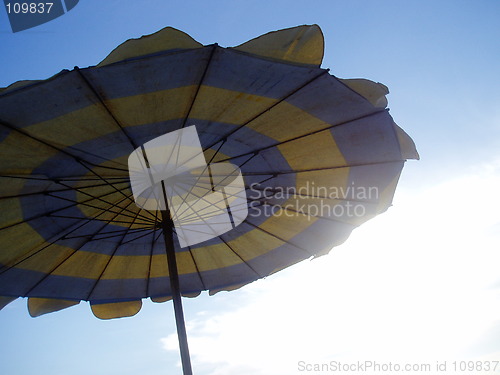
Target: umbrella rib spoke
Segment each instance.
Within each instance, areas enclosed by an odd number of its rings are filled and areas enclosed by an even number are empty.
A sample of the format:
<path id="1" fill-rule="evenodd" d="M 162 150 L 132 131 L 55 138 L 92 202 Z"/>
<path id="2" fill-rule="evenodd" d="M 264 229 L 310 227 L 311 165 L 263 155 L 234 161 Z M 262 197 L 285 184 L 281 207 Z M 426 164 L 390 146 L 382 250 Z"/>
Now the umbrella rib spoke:
<path id="1" fill-rule="evenodd" d="M 1 228 L 0 227 L 0 231 L 18 225 L 22 224 L 29 221 L 38 219 L 47 216 L 59 217 L 56 215 L 52 215 L 55 213 L 66 210 L 66 209 L 74 207 L 80 204 L 88 202 L 94 200 L 94 198 L 92 198 L 81 202 L 71 201 L 74 202 L 70 205 L 53 210 L 48 212 L 44 214 L 37 215 L 33 217 L 24 219 L 20 221 Z M 110 194 L 114 194 L 114 192 L 110 192 L 112 193 L 107 193 L 99 197 L 102 197 L 106 196 Z M 80 217 L 79 217 L 75 219 L 84 219 Z M 74 218 L 76 217 L 72 217 L 70 218 Z"/>
<path id="2" fill-rule="evenodd" d="M 124 240 L 128 233 L 128 231 L 127 230 L 122 236 L 109 258 L 101 272 L 99 276 L 96 280 L 93 286 L 88 294 L 86 299 L 84 300 L 90 300 L 90 298 L 95 289 L 102 278 L 111 261 L 121 245 L 123 244 L 123 240 Z M 135 219 L 130 222 L 130 224 L 128 228 L 130 230 L 134 224 L 135 223 Z"/>
<path id="3" fill-rule="evenodd" d="M 257 185 L 263 184 L 263 183 L 268 181 L 272 179 L 277 177 L 278 176 L 274 174 L 274 171 L 271 176 L 257 183 Z M 254 188 L 254 185 L 250 185 L 250 186 L 245 185 L 245 190 L 252 189 Z M 270 174 L 266 174 L 264 175 L 268 175 Z"/>
<path id="4" fill-rule="evenodd" d="M 239 169 L 240 168 L 242 167 L 256 156 L 259 154 L 257 153 L 251 153 L 250 155 L 249 153 L 249 158 L 245 160 L 242 164 L 238 165 Z"/>
<path id="5" fill-rule="evenodd" d="M 208 169 L 209 173 L 212 177 L 209 166 L 210 161 L 202 172 L 197 178 L 194 184 L 192 184 L 189 190 L 186 195 L 186 197 L 191 194 L 200 199 L 208 202 L 204 197 L 205 196 L 200 196 L 193 193 L 193 189 L 196 187 L 200 188 L 197 184 L 200 179 L 202 174 Z M 202 217 L 197 212 L 208 209 L 215 204 L 220 203 L 225 200 L 223 197 L 222 199 L 200 210 L 193 214 L 188 215 L 187 218 L 195 216 Z M 257 155 L 253 153 L 245 162 L 237 167 L 240 168 L 254 157 Z M 177 213 L 180 208 L 174 212 L 177 216 L 184 214 L 190 207 L 186 207 L 182 213 Z M 230 175 L 224 175 L 224 179 L 219 182 L 219 185 L 227 179 L 231 177 Z M 185 204 L 187 198 L 182 198 L 182 200 Z M 176 189 L 173 186 L 170 187 L 174 190 Z M 212 157 L 211 161 L 214 158 Z M 213 186 L 212 189 L 213 191 Z"/>
<path id="6" fill-rule="evenodd" d="M 404 160 L 386 160 L 388 161 L 371 162 L 367 162 L 355 164 L 336 166 L 331 167 L 311 168 L 307 169 L 295 170 L 276 172 L 246 172 L 244 176 L 253 176 L 268 175 L 273 174 L 273 176 L 269 179 L 277 177 L 279 175 L 283 175 L 301 173 L 310 172 L 331 170 L 349 168 L 364 166 L 375 165 L 398 163 L 404 162 Z"/>
<path id="7" fill-rule="evenodd" d="M 127 199 L 130 200 L 131 203 L 135 203 L 135 201 L 132 197 L 132 195 L 126 195 L 122 190 L 118 189 L 113 185 L 94 171 L 95 170 L 89 169 L 90 172 L 94 174 L 100 179 L 108 185 L 112 187 L 115 191 L 119 193 Z M 145 210 L 146 214 L 147 212 L 152 218 L 153 216 L 150 212 Z M 151 220 L 150 218 L 147 220 Z"/>
<path id="8" fill-rule="evenodd" d="M 168 159 L 166 164 L 169 165 L 170 163 L 171 156 L 172 156 L 175 150 L 177 150 L 176 154 L 175 167 L 177 168 L 179 165 L 179 157 L 183 146 L 182 145 L 182 133 L 178 132 L 180 133 L 176 133 L 177 135 L 177 137 L 173 149 L 172 147 L 172 152 L 170 157 Z"/>
<path id="9" fill-rule="evenodd" d="M 156 232 L 158 228 L 159 223 L 158 218 L 158 211 L 155 211 L 155 224 L 153 228 L 152 238 L 150 252 L 149 264 L 148 273 L 148 277 L 146 285 L 146 296 L 150 296 L 149 289 L 153 259 L 154 247 L 158 238 L 156 238 Z M 160 234 L 161 236 L 161 230 L 160 232 L 159 230 Z"/>
<path id="10" fill-rule="evenodd" d="M 199 278 L 201 283 L 203 287 L 203 289 L 207 289 L 205 288 L 205 284 L 202 278 L 196 261 L 193 253 L 190 246 L 189 247 L 188 245 L 189 253 L 192 259 Z M 162 182 L 164 196 L 166 196 L 165 191 L 165 186 L 163 180 Z M 196 211 L 196 215 L 203 221 L 202 217 Z M 185 199 L 183 199 L 183 202 L 185 202 Z M 175 190 L 173 186 L 172 189 L 174 189 Z M 171 229 L 174 230 L 174 228 Z"/>
<path id="11" fill-rule="evenodd" d="M 155 227 L 151 227 L 147 229 L 149 232 L 150 233 L 140 234 L 139 236 L 129 240 L 121 243 L 121 245 L 127 244 L 128 243 L 133 242 L 139 239 L 151 234 L 151 230 Z M 138 231 L 135 231 L 131 234 L 135 234 L 139 232 Z M 131 230 L 133 230 L 132 228 Z"/>
<path id="12" fill-rule="evenodd" d="M 94 196 L 93 195 L 86 192 L 80 190 L 80 188 L 72 188 L 75 190 L 85 195 L 112 206 L 113 207 L 117 207 L 115 204 L 102 199 Z M 139 216 L 145 220 L 150 221 L 151 221 L 151 219 L 145 216 L 141 215 Z M 126 212 L 133 214 L 135 214 L 135 212 L 127 209 Z M 60 182 L 59 183 L 60 185 L 65 186 L 71 188 L 71 186 L 69 186 Z M 130 199 L 130 195 L 126 198 Z M 52 197 L 53 195 L 48 194 Z M 132 202 L 134 202 L 133 199 Z M 139 212 L 141 211 L 136 211 Z"/>
<path id="13" fill-rule="evenodd" d="M 91 173 L 110 186 L 115 190 L 125 197 L 129 198 L 133 203 L 134 201 L 122 191 L 118 189 L 104 178 L 87 165 L 85 163 L 92 165 L 92 163 L 85 161 L 63 149 L 60 148 L 45 141 L 33 136 L 28 133 L 9 124 L 1 120 L 0 121 L 0 125 L 4 126 L 13 131 L 15 131 L 22 135 L 34 140 L 40 143 L 61 153 L 72 158 L 86 169 Z"/>
<path id="14" fill-rule="evenodd" d="M 273 148 L 277 146 L 291 142 L 300 139 L 331 129 L 335 127 L 344 125 L 354 121 L 356 121 L 374 116 L 382 113 L 386 113 L 386 109 L 382 109 L 362 116 L 339 123 L 317 130 L 283 141 L 267 146 L 256 149 L 239 155 L 232 156 L 218 161 L 220 162 L 224 162 L 244 156 L 253 154 L 257 154 L 262 151 Z"/>
<path id="15" fill-rule="evenodd" d="M 225 139 L 221 141 L 218 141 L 222 143 L 220 145 L 214 154 L 204 167 L 202 172 L 200 173 L 199 174 L 194 184 L 193 183 L 193 187 L 197 185 L 197 184 L 201 178 L 201 177 L 209 168 L 210 163 L 212 162 L 215 157 L 217 153 L 224 144 L 226 141 Z M 197 154 L 186 160 L 185 163 L 191 160 L 200 154 Z M 169 162 L 172 155 L 173 151 L 173 150 L 172 150 L 171 154 L 168 159 L 167 161 L 167 165 Z"/>
<path id="16" fill-rule="evenodd" d="M 71 177 L 60 177 L 46 178 L 34 177 L 30 175 L 0 175 L 0 178 L 23 179 L 27 180 L 44 181 L 48 182 L 69 181 L 67 182 L 76 181 L 95 181 L 100 179 L 94 178 L 82 178 L 77 176 Z M 119 179 L 124 181 L 119 181 L 114 183 L 123 183 L 129 181 L 128 177 L 108 177 L 107 180 L 112 180 Z M 106 184 L 102 184 L 103 187 Z"/>
<path id="17" fill-rule="evenodd" d="M 245 265 L 249 267 L 249 269 L 255 273 L 259 278 L 263 278 L 265 276 L 263 275 L 262 275 L 253 267 L 227 242 L 220 236 L 217 237 L 236 255 Z"/>
<path id="18" fill-rule="evenodd" d="M 98 100 L 101 105 L 117 126 L 122 133 L 128 140 L 134 150 L 138 147 L 134 141 L 111 111 L 109 107 L 106 104 L 103 98 L 95 88 L 88 78 L 80 69 L 79 67 L 75 67 L 74 71 L 75 70 L 87 86 Z"/>
<path id="19" fill-rule="evenodd" d="M 195 103 L 202 85 L 204 81 L 208 71 L 217 47 L 217 44 L 213 44 L 208 60 L 201 77 L 194 96 L 189 108 L 188 112 L 184 118 L 181 128 L 184 128 L 190 115 Z"/>
<path id="20" fill-rule="evenodd" d="M 48 240 L 44 242 L 48 242 L 46 245 L 30 254 L 24 258 L 16 262 L 12 265 L 6 265 L 2 267 L 5 269 L 0 270 L 0 275 L 12 268 L 16 266 L 38 254 L 49 247 L 62 240 L 64 240 L 67 234 L 66 232 L 74 232 L 82 228 L 86 225 L 91 222 L 92 219 L 88 218 L 80 218 L 80 221 L 72 224 L 68 226 L 58 233 L 65 233 L 61 235 L 53 240 Z M 97 215 L 99 216 L 105 213 L 104 211 L 100 213 Z M 82 224 L 81 221 L 86 221 Z M 128 203 L 129 206 L 132 203 Z M 76 226 L 76 228 L 72 228 Z"/>
<path id="21" fill-rule="evenodd" d="M 82 243 L 74 249 L 72 253 L 67 256 L 66 258 L 61 261 L 54 267 L 53 267 L 51 271 L 46 273 L 43 278 L 36 283 L 27 291 L 25 295 L 27 296 L 32 291 L 46 279 L 54 272 L 60 267 L 74 255 L 83 248 L 86 244 L 92 240 L 92 239 L 82 242 Z M 103 229 L 107 227 L 107 224 L 105 224 L 96 232 L 94 232 L 91 238 L 98 235 Z M 119 215 L 118 213 L 115 217 Z M 108 263 L 109 265 L 109 261 L 108 259 Z"/>
<path id="22" fill-rule="evenodd" d="M 127 173 L 128 173 L 128 169 L 126 169 L 115 167 L 106 166 L 93 163 L 86 160 L 82 160 L 83 162 L 88 164 L 92 166 L 92 167 L 106 169 Z"/>
<path id="23" fill-rule="evenodd" d="M 181 222 L 189 222 L 198 218 L 203 222 L 204 222 L 202 215 L 208 216 L 212 213 L 220 212 L 222 210 L 219 208 L 215 208 L 214 211 L 209 211 L 208 210 L 212 209 L 215 204 L 225 202 L 227 199 L 223 196 L 219 201 L 214 203 L 210 203 L 210 205 L 200 209 L 195 212 L 188 214 L 184 215 L 180 221 Z M 232 212 L 236 212 L 233 208 L 240 206 L 249 206 L 246 204 L 241 204 L 229 206 Z M 187 207 L 179 216 L 186 212 L 188 209 Z M 206 211 L 206 214 L 199 214 L 203 211 Z M 199 197 L 200 199 L 206 201 L 203 197 Z M 201 223 L 197 225 L 206 225 Z"/>
<path id="24" fill-rule="evenodd" d="M 132 217 L 131 215 L 134 215 L 137 213 L 139 218 L 140 218 L 145 221 L 152 223 L 155 222 L 149 217 L 145 216 L 140 213 L 144 211 L 147 212 L 147 211 L 139 209 L 137 206 L 137 211 L 134 211 L 130 209 L 123 210 L 127 213 L 132 214 L 130 215 L 124 214 L 121 215 L 128 217 Z M 107 202 L 108 201 L 103 201 L 98 199 L 104 203 L 110 204 L 112 207 L 119 208 L 118 204 Z M 112 212 L 114 212 L 109 209 L 104 210 L 107 211 Z M 135 203 L 132 199 L 129 203 Z M 131 205 L 127 205 L 128 208 Z"/>
<path id="25" fill-rule="evenodd" d="M 102 159 L 105 162 L 111 162 L 108 158 L 90 152 L 90 151 L 77 148 L 73 146 L 68 146 L 67 148 L 71 150 L 90 155 L 96 158 Z M 104 168 L 111 169 L 119 171 L 127 171 L 129 170 L 125 168 L 128 166 L 122 164 L 115 161 L 111 161 L 119 166 L 111 167 L 113 166 L 105 166 L 98 164 L 95 165 Z M 124 168 L 122 168 L 118 167 L 120 166 Z"/>
<path id="26" fill-rule="evenodd" d="M 114 220 L 108 219 L 104 220 L 102 219 L 98 219 L 94 217 L 85 217 L 85 218 L 73 216 L 65 215 L 51 215 L 52 217 L 76 220 L 89 220 L 90 222 L 95 221 L 103 222 L 109 224 L 128 224 L 131 222 L 129 221 Z M 116 212 L 111 211 L 110 213 L 116 214 Z M 101 213 L 106 213 L 106 211 L 102 211 Z"/>
<path id="27" fill-rule="evenodd" d="M 174 213 L 178 218 L 181 214 L 182 215 L 188 211 L 191 206 L 187 203 L 187 195 L 186 198 L 181 198 L 182 202 L 186 204 L 187 208 L 186 206 L 183 211 L 179 213 L 182 203 L 174 212 Z M 193 217 L 197 217 L 201 219 L 203 222 L 202 216 L 200 216 L 200 212 L 210 207 L 206 207 L 204 208 L 196 211 L 184 217 L 186 218 Z M 191 192 L 189 192 L 188 195 L 191 194 L 204 201 L 207 202 L 206 199 Z M 175 191 L 175 188 L 172 186 L 171 188 Z M 222 201 L 222 200 L 218 202 L 215 203 L 218 203 Z"/>
<path id="28" fill-rule="evenodd" d="M 35 192 L 19 194 L 15 195 L 8 196 L 4 196 L 0 197 L 0 199 L 8 199 L 24 197 L 38 195 L 44 195 L 48 193 L 56 193 L 69 191 L 73 191 L 76 189 L 72 187 L 69 187 L 69 188 L 54 190 L 39 191 Z M 92 185 L 79 187 L 78 189 L 85 189 L 108 186 L 105 184 L 98 184 L 96 185 Z M 120 184 L 127 183 L 128 185 L 128 181 L 125 181 L 116 183 L 116 184 Z M 59 182 L 53 181 L 54 182 L 58 183 Z M 114 193 L 116 192 L 111 192 Z"/>
<path id="29" fill-rule="evenodd" d="M 337 222 L 350 225 L 354 227 L 358 227 L 359 225 L 354 224 L 344 221 L 337 219 L 335 219 L 330 217 L 326 217 L 313 215 L 307 212 L 299 211 L 293 209 L 293 208 L 285 206 L 280 206 L 280 208 L 293 212 L 304 215 L 309 217 L 322 219 L 330 221 Z"/>
<path id="30" fill-rule="evenodd" d="M 205 196 L 200 196 L 192 192 L 193 187 L 192 186 L 188 195 L 191 194 L 203 201 L 207 202 L 210 205 L 202 209 L 194 211 L 194 209 L 192 214 L 187 215 L 187 218 L 191 217 L 195 217 L 199 218 L 203 223 L 204 221 L 203 216 L 200 215 L 200 212 L 206 210 L 210 208 L 214 205 L 218 203 L 220 203 L 224 201 L 224 197 L 218 201 L 213 203 L 213 204 L 206 199 Z M 186 202 L 187 197 L 185 198 L 181 198 L 183 203 L 186 203 L 187 207 L 180 214 L 176 213 L 178 212 L 178 210 L 173 213 L 178 216 L 184 214 L 191 206 Z M 171 188 L 175 191 L 176 191 L 174 187 L 172 185 Z"/>
<path id="31" fill-rule="evenodd" d="M 116 213 L 116 212 L 108 208 L 105 209 L 100 207 L 96 206 L 86 203 L 79 202 L 68 198 L 58 197 L 60 196 L 48 194 L 48 196 L 62 200 L 70 202 L 77 203 L 77 205 L 80 205 L 96 209 L 97 210 L 104 212 L 112 213 Z M 113 207 L 120 209 L 120 207 L 119 206 L 114 204 L 115 203 L 104 202 L 108 204 L 109 204 Z M 153 222 L 148 218 L 144 217 L 140 217 L 144 220 L 146 221 Z M 136 214 L 134 212 L 129 210 L 125 210 L 125 212 L 128 212 L 132 214 Z M 121 215 L 124 216 L 132 218 L 133 216 L 125 214 Z M 136 212 L 139 213 L 139 211 Z M 128 204 L 127 207 L 129 206 Z"/>
<path id="32" fill-rule="evenodd" d="M 204 149 L 204 151 L 211 148 L 221 140 L 226 139 L 234 134 L 238 131 L 245 127 L 252 122 L 281 103 L 313 82 L 317 79 L 326 74 L 328 74 L 329 70 L 323 70 L 322 72 L 303 84 L 303 85 L 297 88 L 280 99 L 275 103 L 241 125 L 226 134 L 218 141 Z"/>
<path id="33" fill-rule="evenodd" d="M 163 234 L 161 230 L 159 231 L 158 232 L 158 233 L 154 241 L 157 242 L 158 240 L 162 235 Z"/>
<path id="34" fill-rule="evenodd" d="M 214 144 L 212 147 L 216 144 L 220 142 L 221 143 L 218 147 L 214 153 L 211 157 L 207 164 L 207 167 L 214 160 L 216 156 L 219 152 L 220 150 L 227 141 L 226 137 L 225 139 L 224 137 L 223 139 Z"/>
<path id="35" fill-rule="evenodd" d="M 92 172 L 92 171 L 89 167 L 84 165 L 83 163 L 86 163 L 94 167 L 102 168 L 120 171 L 128 172 L 128 170 L 118 168 L 99 165 L 83 159 L 69 152 L 63 148 L 58 147 L 50 142 L 45 141 L 30 134 L 25 131 L 10 124 L 0 119 L 0 125 L 5 127 L 20 134 L 29 138 L 44 145 L 61 153 L 73 159 L 85 167 Z"/>
<path id="36" fill-rule="evenodd" d="M 207 200 L 202 197 L 203 196 L 199 196 L 193 193 L 193 188 L 198 187 L 199 189 L 198 183 L 200 179 L 202 174 L 208 169 L 211 178 L 213 176 L 210 170 L 209 165 L 210 161 L 202 172 L 197 178 L 197 179 L 194 184 L 192 184 L 189 190 L 186 195 L 186 197 L 190 195 L 191 194 L 205 201 Z M 240 168 L 249 161 L 255 156 L 255 154 L 251 156 L 243 163 L 237 167 Z M 224 179 L 222 179 L 219 183 L 219 185 L 227 179 L 231 177 L 230 175 L 224 175 Z M 185 212 L 186 212 L 188 208 L 187 207 L 184 211 L 179 214 L 176 210 L 175 212 L 176 214 L 181 215 Z M 187 198 L 183 198 L 182 200 L 185 204 Z M 223 202 L 224 198 L 219 201 L 214 203 L 218 203 Z M 213 182 L 212 184 L 212 191 L 213 189 Z M 172 189 L 175 190 L 173 186 L 172 185 Z M 212 157 L 211 161 L 214 158 Z M 204 208 L 207 209 L 208 207 Z"/>
<path id="37" fill-rule="evenodd" d="M 198 183 L 201 178 L 202 175 L 208 170 L 210 174 L 209 164 L 212 162 L 216 154 L 214 154 L 206 165 L 203 170 L 198 176 L 196 180 L 192 185 L 187 193 L 188 196 L 192 191 L 195 186 L 197 186 Z M 225 140 L 223 140 L 217 151 L 220 150 L 220 149 L 225 142 Z M 188 160 L 188 161 L 192 159 L 193 157 Z M 182 200 L 185 202 L 185 199 Z"/>
<path id="38" fill-rule="evenodd" d="M 95 181 L 102 180 L 99 178 L 89 178 L 71 177 L 67 177 L 65 178 L 56 178 L 60 181 L 65 181 L 69 182 L 78 181 Z M 113 184 L 113 183 L 116 184 L 124 182 L 128 182 L 130 181 L 129 177 L 106 177 L 106 180 Z M 112 180 L 120 180 L 122 181 L 112 182 Z"/>
<path id="39" fill-rule="evenodd" d="M 115 218 L 119 216 L 124 210 L 132 204 L 133 203 L 129 201 L 126 205 L 126 206 L 122 208 L 118 206 L 119 207 L 121 211 L 117 215 L 115 212 L 115 216 L 111 219 L 103 220 L 98 217 L 104 214 L 108 212 L 107 211 L 103 211 L 99 212 L 96 216 L 88 217 L 86 217 L 80 220 L 85 220 L 86 222 L 84 223 L 74 231 L 78 230 L 82 228 L 93 221 L 97 221 L 104 222 L 107 224 L 114 223 L 116 222 Z M 119 204 L 126 201 L 126 198 L 122 198 L 122 200 L 117 204 Z M 66 234 L 60 239 L 66 239 L 67 234 Z M 121 222 L 127 224 L 130 222 Z M 72 217 L 67 217 L 70 218 Z"/>
<path id="40" fill-rule="evenodd" d="M 252 223 L 247 220 L 244 222 L 255 228 L 279 240 L 285 242 L 283 243 L 289 244 L 307 254 L 310 256 L 312 256 L 315 254 L 312 254 L 308 251 L 299 246 L 288 241 L 256 225 Z"/>
<path id="41" fill-rule="evenodd" d="M 201 284 L 204 291 L 205 289 L 206 291 L 206 286 L 201 275 L 199 268 L 193 253 L 192 250 L 191 246 L 188 246 L 188 250 L 190 255 L 192 259 L 197 273 Z"/>
<path id="42" fill-rule="evenodd" d="M 69 239 L 84 238 L 92 237 L 93 239 L 89 240 L 89 242 L 91 241 L 107 239 L 118 237 L 120 236 L 127 231 L 135 233 L 140 233 L 145 231 L 149 231 L 154 227 L 141 227 L 143 228 L 139 228 L 127 230 L 127 229 L 110 232 L 99 233 L 105 237 L 95 238 L 95 235 L 86 235 L 70 236 L 66 236 L 65 239 Z M 105 236 L 106 234 L 110 234 L 110 236 Z M 112 233 L 116 233 L 117 234 L 112 234 Z"/>
<path id="43" fill-rule="evenodd" d="M 213 203 L 209 202 L 202 196 L 197 196 L 196 194 L 192 194 L 202 200 L 210 204 L 207 206 L 196 211 L 193 211 L 193 213 L 185 215 L 182 218 L 183 221 L 187 221 L 192 220 L 197 217 L 201 219 L 202 222 L 204 217 L 199 214 L 203 211 L 206 211 L 212 209 L 215 204 L 221 203 L 226 201 L 226 198 L 222 197 L 219 201 Z M 215 208 L 215 212 L 218 212 L 222 209 L 218 208 Z M 187 207 L 179 216 L 180 215 L 184 214 L 188 209 Z M 209 215 L 212 211 L 209 211 L 205 213 L 205 215 Z M 238 206 L 239 205 L 235 205 L 234 207 Z"/>

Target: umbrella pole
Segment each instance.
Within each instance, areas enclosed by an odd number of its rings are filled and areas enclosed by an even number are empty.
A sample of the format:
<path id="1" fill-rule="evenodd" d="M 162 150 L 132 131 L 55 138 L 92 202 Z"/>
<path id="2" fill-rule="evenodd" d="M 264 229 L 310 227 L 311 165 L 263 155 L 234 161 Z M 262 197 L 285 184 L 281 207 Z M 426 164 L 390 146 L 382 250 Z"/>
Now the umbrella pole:
<path id="1" fill-rule="evenodd" d="M 167 206 L 167 210 L 161 211 L 162 219 L 162 226 L 166 249 L 169 273 L 176 323 L 178 337 L 183 371 L 183 375 L 192 375 L 192 371 L 188 345 L 187 336 L 181 298 L 177 265 L 173 241 L 173 228 L 174 224 L 171 218 L 170 213 Z"/>

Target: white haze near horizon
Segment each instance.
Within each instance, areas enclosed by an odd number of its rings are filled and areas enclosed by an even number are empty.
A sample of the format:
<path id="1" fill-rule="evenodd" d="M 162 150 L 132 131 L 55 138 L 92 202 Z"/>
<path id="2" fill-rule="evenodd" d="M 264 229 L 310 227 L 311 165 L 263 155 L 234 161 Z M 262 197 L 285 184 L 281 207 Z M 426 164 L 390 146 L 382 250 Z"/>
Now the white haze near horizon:
<path id="1" fill-rule="evenodd" d="M 496 338 L 500 329 L 500 280 L 498 274 L 500 259 L 500 219 L 497 210 L 500 205 L 500 162 L 481 165 L 442 183 L 416 190 L 405 188 L 397 191 L 393 205 L 388 211 L 357 228 L 348 240 L 328 255 L 312 261 L 306 261 L 270 277 L 247 286 L 238 295 L 240 308 L 213 316 L 202 310 L 188 322 L 188 333 L 194 372 L 210 375 L 269 375 L 278 375 L 307 373 L 306 368 L 315 369 L 315 365 L 329 366 L 332 361 L 343 364 L 371 361 L 380 365 L 431 364 L 432 372 L 414 371 L 418 373 L 454 374 L 452 361 L 500 360 L 500 343 Z M 169 352 L 178 350 L 176 333 L 161 339 L 161 345 Z M 437 364 L 447 363 L 446 372 L 434 372 Z"/>

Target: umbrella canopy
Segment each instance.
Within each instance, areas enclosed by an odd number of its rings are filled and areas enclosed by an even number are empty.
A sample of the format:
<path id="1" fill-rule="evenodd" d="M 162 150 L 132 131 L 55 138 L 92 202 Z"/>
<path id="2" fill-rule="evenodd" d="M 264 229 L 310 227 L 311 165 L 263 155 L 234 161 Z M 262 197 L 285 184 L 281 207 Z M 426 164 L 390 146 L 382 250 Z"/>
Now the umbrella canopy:
<path id="1" fill-rule="evenodd" d="M 394 122 L 386 108 L 387 87 L 364 79 L 341 80 L 320 67 L 323 55 L 323 36 L 316 24 L 271 32 L 234 48 L 201 45 L 181 31 L 168 27 L 154 34 L 121 44 L 98 66 L 62 72 L 47 80 L 18 82 L 0 91 L 0 293 L 2 306 L 18 297 L 27 297 L 32 317 L 88 301 L 95 316 L 105 319 L 135 315 L 146 297 L 160 303 L 173 297 L 165 248 L 175 252 L 181 294 L 192 297 L 204 291 L 232 290 L 308 258 L 323 255 L 344 241 L 355 227 L 389 208 L 405 159 L 419 158 L 412 141 Z M 129 157 L 156 138 L 194 126 L 206 165 L 229 163 L 241 172 L 245 214 L 227 230 L 196 243 L 165 238 L 167 217 L 136 202 L 129 165 Z M 178 235 L 188 217 L 172 217 Z"/>

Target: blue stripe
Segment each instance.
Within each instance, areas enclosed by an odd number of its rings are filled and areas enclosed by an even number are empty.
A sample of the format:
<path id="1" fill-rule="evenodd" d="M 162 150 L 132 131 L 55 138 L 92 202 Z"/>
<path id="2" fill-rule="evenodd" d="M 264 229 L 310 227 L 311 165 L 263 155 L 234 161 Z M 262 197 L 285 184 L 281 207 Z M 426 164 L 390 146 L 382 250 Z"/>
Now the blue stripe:
<path id="1" fill-rule="evenodd" d="M 355 164 L 373 163 L 387 161 L 395 161 L 401 159 L 401 155 L 399 143 L 395 133 L 391 116 L 385 111 L 383 111 L 371 116 L 332 128 L 331 133 L 347 164 Z"/>
<path id="2" fill-rule="evenodd" d="M 86 107 L 95 103 L 91 98 L 95 97 L 90 90 L 82 81 L 77 72 L 73 71 L 63 71 L 57 77 L 16 90 L 12 92 L 8 92 L 0 97 L 0 106 L 1 120 L 20 128 L 26 127 L 34 124 L 52 119 Z M 37 97 L 37 101 L 32 99 Z"/>
<path id="3" fill-rule="evenodd" d="M 2 273 L 0 275 L 0 295 L 7 296 L 25 296 L 29 289 L 43 278 L 47 274 L 40 272 L 24 270 L 24 269 L 11 268 L 5 271 L 3 269 L 4 265 L 0 264 L 0 269 L 2 269 Z"/>
<path id="4" fill-rule="evenodd" d="M 404 165 L 404 161 L 399 161 L 395 162 L 372 165 L 364 165 L 350 168 L 348 186 L 356 186 L 368 188 L 375 188 L 380 193 L 400 174 Z"/>
<path id="5" fill-rule="evenodd" d="M 96 280 L 84 278 L 72 277 L 53 275 L 49 275 L 45 280 L 29 293 L 28 297 L 51 298 L 74 300 L 87 300 L 89 294 L 95 284 Z M 26 272 L 32 272 L 31 270 Z"/>
<path id="6" fill-rule="evenodd" d="M 138 299 L 146 297 L 147 283 L 147 279 L 120 279 L 118 280 L 99 280 L 95 288 L 90 296 L 89 300 L 94 301 L 100 301 L 100 303 L 113 302 L 118 300 L 131 299 Z"/>
<path id="7" fill-rule="evenodd" d="M 360 117 L 377 111 L 367 100 L 343 84 L 330 74 L 324 74 L 286 100 L 290 104 L 303 110 L 327 123 L 334 125 Z"/>
<path id="8" fill-rule="evenodd" d="M 151 57 L 131 60 L 98 68 L 94 67 L 83 69 L 85 76 L 102 96 L 106 99 L 113 99 L 154 92 L 169 89 L 199 84 L 209 58 L 211 50 L 209 47 L 157 55 Z"/>
<path id="9" fill-rule="evenodd" d="M 240 53 L 234 50 L 218 48 L 214 53 L 210 67 L 204 80 L 204 85 L 255 95 L 271 98 L 280 99 L 291 93 L 320 73 L 322 69 L 292 65 L 273 61 Z"/>
<path id="10" fill-rule="evenodd" d="M 348 238 L 352 231 L 356 226 L 347 223 L 318 218 L 315 222 L 310 225 L 306 230 L 293 237 L 290 241 L 300 247 L 309 251 L 314 254 L 316 254 L 327 249 L 328 250 L 343 243 Z"/>
<path id="11" fill-rule="evenodd" d="M 241 167 L 247 187 L 253 182 L 258 182 L 267 179 L 269 175 L 245 177 L 246 173 L 267 172 L 278 172 L 291 169 L 277 148 L 272 148 L 258 155 Z M 122 138 L 122 142 L 112 147 L 108 147 L 123 134 L 119 130 L 114 133 L 75 145 L 88 160 L 97 163 L 102 160 L 85 154 L 84 150 L 98 150 L 102 157 L 110 160 L 125 156 L 131 151 L 130 143 Z M 73 176 L 84 175 L 89 173 L 85 167 L 73 159 L 59 153 L 42 164 L 32 172 L 36 175 L 41 175 L 54 178 L 66 175 Z M 225 144 L 220 151 L 230 156 L 253 151 L 257 147 L 275 143 L 275 141 L 250 129 L 244 128 L 239 133 L 238 138 Z M 45 213 L 48 207 L 53 210 L 71 205 L 71 203 L 54 197 L 37 195 L 20 198 L 25 219 L 31 217 Z M 180 122 L 174 121 L 132 127 L 127 130 L 139 145 L 159 136 L 177 129 Z M 77 223 L 78 220 L 54 217 L 37 219 L 30 223 L 34 229 L 38 231 L 43 238 L 50 240 L 64 229 Z M 199 132 L 202 147 L 208 147 L 218 140 L 221 134 L 228 134 L 234 127 L 228 124 L 197 120 L 193 120 Z M 82 229 L 75 232 L 72 236 L 83 235 L 99 231 L 108 232 L 124 229 L 124 226 L 108 224 L 105 228 L 101 230 L 102 224 L 98 222 L 92 222 L 85 225 Z M 295 175 L 281 175 L 267 182 L 267 186 L 295 186 Z M 75 206 L 59 212 L 56 215 L 69 216 L 83 219 L 87 218 L 79 208 Z M 106 246 L 94 247 L 90 250 L 105 254 L 109 252 L 109 247 L 118 243 L 119 238 L 106 240 Z M 52 194 L 74 201 L 78 193 L 74 191 Z M 148 236 L 133 241 L 126 247 L 140 246 L 146 243 Z M 81 239 L 65 240 L 67 246 L 81 246 Z M 117 193 L 103 198 L 105 200 L 121 200 L 122 196 Z M 248 155 L 231 161 L 236 164 L 242 164 L 247 160 Z M 36 186 L 40 182 L 30 181 L 26 183 L 26 190 Z M 135 254 L 150 254 L 145 250 L 136 250 Z M 99 205 L 98 201 L 90 201 L 89 205 Z M 54 188 L 63 188 L 65 186 L 54 184 Z M 83 200 L 88 199 L 84 194 L 80 194 Z M 91 189 L 81 189 L 91 194 Z M 125 194 L 130 194 L 128 185 Z M 199 246 L 207 245 L 212 242 L 200 244 Z M 131 210 L 136 209 L 132 202 Z M 129 176 L 124 171 L 124 178 Z M 113 208 L 117 213 L 120 208 Z M 214 243 L 221 243 L 217 238 Z M 254 141 L 246 142 L 247 138 Z M 99 173 L 106 172 L 99 169 Z"/>

